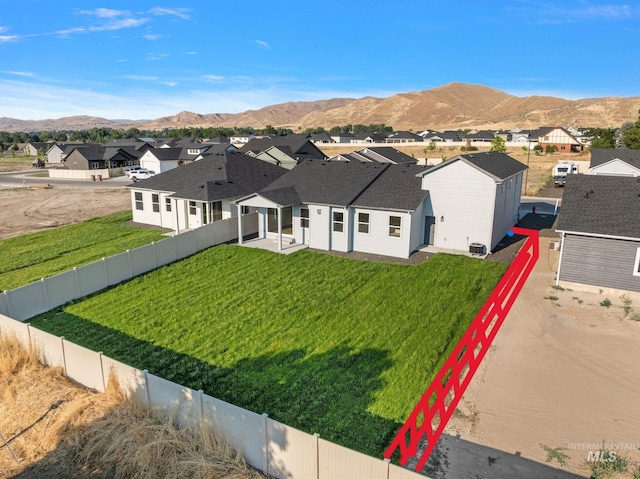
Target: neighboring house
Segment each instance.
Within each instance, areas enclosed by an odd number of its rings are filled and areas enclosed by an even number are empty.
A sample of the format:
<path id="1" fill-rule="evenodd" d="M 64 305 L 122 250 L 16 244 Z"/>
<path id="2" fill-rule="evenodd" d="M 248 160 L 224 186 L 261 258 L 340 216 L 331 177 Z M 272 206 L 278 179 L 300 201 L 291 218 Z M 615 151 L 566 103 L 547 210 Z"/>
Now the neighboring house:
<path id="1" fill-rule="evenodd" d="M 154 148 L 158 146 L 158 142 L 152 138 L 133 138 L 129 139 L 118 139 L 108 140 L 104 145 L 105 147 L 114 148 L 126 148 L 133 149 L 144 152 L 148 148 Z"/>
<path id="2" fill-rule="evenodd" d="M 39 155 L 48 151 L 52 143 L 40 142 L 28 142 L 22 147 L 22 151 L 23 151 L 25 155 L 34 156 L 41 156 Z"/>
<path id="3" fill-rule="evenodd" d="M 354 135 L 349 133 L 342 133 L 338 134 L 332 134 L 331 137 L 334 143 L 350 143 L 354 139 Z"/>
<path id="4" fill-rule="evenodd" d="M 321 132 L 323 133 L 313 134 L 309 139 L 310 141 L 315 144 L 326 144 L 335 143 L 335 142 L 331 136 L 326 132 Z"/>
<path id="5" fill-rule="evenodd" d="M 309 159 L 316 160 L 326 158 L 326 155 L 314 144 L 308 138 L 300 137 L 277 137 L 269 138 L 254 139 L 241 147 L 239 151 L 255 157 L 261 157 L 271 162 L 280 161 L 284 167 L 293 167 L 290 160 L 286 160 L 282 154 L 284 153 L 297 164 L 298 163 Z M 271 151 L 271 147 L 276 147 L 280 152 Z M 266 156 L 260 153 L 268 152 Z"/>
<path id="6" fill-rule="evenodd" d="M 186 229 L 196 228 L 215 221 L 237 216 L 237 208 L 231 201 L 261 189 L 284 174 L 287 170 L 254 158 L 232 151 L 223 151 L 222 153 L 206 155 L 202 159 L 135 183 L 130 186 L 133 218 L 134 222 L 164 227 L 179 232 Z"/>
<path id="7" fill-rule="evenodd" d="M 51 164 L 62 164 L 64 154 L 65 150 L 65 146 L 54 143 L 46 152 L 47 162 Z"/>
<path id="8" fill-rule="evenodd" d="M 297 165 L 299 161 L 289 146 L 285 145 L 278 146 L 269 146 L 265 151 L 256 152 L 251 150 L 247 152 L 247 155 L 255 157 L 263 161 L 277 165 L 287 169 L 291 169 Z"/>
<path id="9" fill-rule="evenodd" d="M 165 147 L 148 149 L 140 158 L 140 166 L 145 169 L 151 170 L 158 174 L 165 172 L 177 167 L 203 158 L 208 154 L 221 153 L 227 149 L 234 150 L 236 149 L 229 144 L 207 145 L 198 144 L 185 147 Z"/>
<path id="10" fill-rule="evenodd" d="M 568 175 L 564 190 L 562 206 L 556 230 L 562 237 L 556 284 L 574 283 L 602 288 L 640 292 L 640 182 L 638 178 L 617 176 L 597 175 L 578 175 Z"/>
<path id="11" fill-rule="evenodd" d="M 467 134 L 466 139 L 472 142 L 477 143 L 491 143 L 494 139 L 494 134 L 487 130 L 481 130 L 476 132 Z"/>
<path id="12" fill-rule="evenodd" d="M 424 244 L 468 253 L 471 243 L 481 243 L 489 252 L 508 232 L 509 228 L 517 222 L 524 165 L 504 153 L 490 152 L 459 156 L 433 168 L 408 164 L 348 161 L 310 161 L 302 163 L 267 187 L 238 201 L 237 205 L 257 208 L 260 219 L 259 238 L 275 238 L 281 247 L 283 242 L 308 244 L 312 248 L 347 252 L 358 251 L 405 258 Z"/>
<path id="13" fill-rule="evenodd" d="M 634 149 L 591 149 L 591 155 L 590 172 L 594 175 L 636 176 L 640 176 L 640 150 Z"/>
<path id="14" fill-rule="evenodd" d="M 564 128 L 558 127 L 545 127 L 537 130 L 536 132 L 538 145 L 545 151 L 548 145 L 557 147 L 557 151 L 561 153 L 578 152 L 584 150 L 584 145 L 573 136 L 569 131 Z"/>
<path id="15" fill-rule="evenodd" d="M 121 148 L 111 148 L 96 146 L 73 146 L 63 160 L 65 167 L 71 170 L 92 170 L 122 168 L 139 164 L 139 152 L 132 148 L 123 147 Z"/>
<path id="16" fill-rule="evenodd" d="M 253 139 L 256 137 L 252 134 L 238 134 L 236 135 L 232 135 L 229 139 L 230 143 L 235 144 L 239 144 L 244 145 L 248 143 Z"/>
<path id="17" fill-rule="evenodd" d="M 354 135 L 350 143 L 385 143 L 387 138 L 388 134 L 379 132 L 362 132 Z"/>
<path id="18" fill-rule="evenodd" d="M 372 162 L 400 164 L 416 164 L 418 160 L 392 147 L 368 147 L 353 152 L 339 155 L 328 159 L 328 161 L 349 161 Z"/>
<path id="19" fill-rule="evenodd" d="M 459 132 L 448 130 L 450 131 L 436 132 L 424 132 L 423 141 L 428 142 L 432 141 L 438 143 L 440 142 L 447 143 L 459 142 L 462 141 L 460 137 Z"/>
<path id="20" fill-rule="evenodd" d="M 386 139 L 386 143 L 407 143 L 420 142 L 425 141 L 423 137 L 408 131 L 400 131 L 389 134 Z"/>
<path id="21" fill-rule="evenodd" d="M 517 223 L 522 187 L 522 176 L 527 166 L 504 153 L 493 151 L 479 153 L 459 155 L 427 170 L 422 175 L 422 188 L 430 192 L 424 208 L 425 222 L 425 229 L 429 228 L 428 243 L 438 247 L 469 252 L 470 243 L 478 243 L 484 246 L 487 252 L 492 251 L 508 232 L 510 227 Z"/>

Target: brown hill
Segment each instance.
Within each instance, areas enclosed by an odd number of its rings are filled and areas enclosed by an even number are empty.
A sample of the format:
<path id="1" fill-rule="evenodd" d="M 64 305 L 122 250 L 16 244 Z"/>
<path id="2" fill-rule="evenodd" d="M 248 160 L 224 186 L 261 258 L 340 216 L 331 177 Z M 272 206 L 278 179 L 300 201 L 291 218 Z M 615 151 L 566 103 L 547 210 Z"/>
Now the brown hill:
<path id="1" fill-rule="evenodd" d="M 62 118 L 57 120 L 28 121 L 0 118 L 0 131 L 76 130 L 103 127 L 127 129 L 133 127 L 143 130 L 161 130 L 167 128 L 202 127 L 246 127 L 263 128 L 268 125 L 296 130 L 321 126 L 327 128 L 341 125 L 383 123 L 397 130 L 480 128 L 486 129 L 535 128 L 542 126 L 619 127 L 625 122 L 637 120 L 640 107 L 640 97 L 619 98 L 615 97 L 570 100 L 547 96 L 517 97 L 487 86 L 458 83 L 450 83 L 443 86 L 418 92 L 400 93 L 387 98 L 366 97 L 358 99 L 341 98 L 309 102 L 290 102 L 235 114 L 222 113 L 202 114 L 187 112 L 146 122 L 116 121 L 84 116 Z"/>
<path id="2" fill-rule="evenodd" d="M 111 120 L 99 117 L 81 115 L 79 116 L 73 116 L 56 119 L 34 120 L 22 120 L 4 117 L 0 117 L 0 131 L 13 132 L 19 132 L 62 131 L 70 130 L 74 131 L 90 129 L 95 127 L 100 128 L 125 129 L 136 127 L 142 123 L 141 121 L 127 120 Z"/>

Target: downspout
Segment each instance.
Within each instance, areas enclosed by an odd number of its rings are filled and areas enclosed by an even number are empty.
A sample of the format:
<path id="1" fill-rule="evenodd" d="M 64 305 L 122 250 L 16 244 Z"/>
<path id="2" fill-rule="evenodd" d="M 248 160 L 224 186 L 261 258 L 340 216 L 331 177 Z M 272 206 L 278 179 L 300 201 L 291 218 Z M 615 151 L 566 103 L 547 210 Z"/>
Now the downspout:
<path id="1" fill-rule="evenodd" d="M 559 280 L 561 265 L 563 252 L 564 242 L 565 237 L 566 233 L 563 232 L 562 235 L 560 250 L 558 264 L 558 269 L 557 269 L 555 285 L 558 286 L 559 284 Z"/>
<path id="2" fill-rule="evenodd" d="M 282 244 L 282 217 L 281 219 L 282 213 L 281 215 L 282 209 L 279 205 L 277 210 L 278 216 L 278 250 L 280 251 L 283 249 Z"/>
<path id="3" fill-rule="evenodd" d="M 179 220 L 178 201 L 179 200 L 175 199 L 174 207 L 176 216 L 176 221 L 175 228 L 176 234 L 180 234 Z"/>

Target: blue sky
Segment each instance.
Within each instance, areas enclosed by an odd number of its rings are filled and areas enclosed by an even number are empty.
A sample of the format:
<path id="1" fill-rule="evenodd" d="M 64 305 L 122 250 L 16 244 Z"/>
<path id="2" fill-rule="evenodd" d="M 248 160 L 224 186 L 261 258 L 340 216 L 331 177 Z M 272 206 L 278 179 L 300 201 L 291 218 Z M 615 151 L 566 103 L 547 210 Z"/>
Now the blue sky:
<path id="1" fill-rule="evenodd" d="M 0 0 L 0 118 L 41 119 L 87 114 L 112 119 L 152 119 L 186 110 L 198 113 L 234 113 L 289 101 L 309 101 L 339 97 L 390 96 L 396 93 L 430 89 L 453 81 L 485 85 L 519 96 L 538 94 L 573 99 L 608 96 L 640 96 L 640 2 L 586 1 L 404 1 L 384 2 L 351 0 L 314 2 L 281 0 L 277 2 L 216 0 L 169 4 L 153 1 L 57 2 L 34 0 Z"/>

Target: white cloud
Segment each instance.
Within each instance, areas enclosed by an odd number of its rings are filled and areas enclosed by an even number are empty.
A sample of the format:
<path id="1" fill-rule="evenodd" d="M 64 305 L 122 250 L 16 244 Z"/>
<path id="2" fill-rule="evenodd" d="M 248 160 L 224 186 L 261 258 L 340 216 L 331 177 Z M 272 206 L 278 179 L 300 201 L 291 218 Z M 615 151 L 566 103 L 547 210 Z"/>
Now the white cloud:
<path id="1" fill-rule="evenodd" d="M 122 77 L 124 78 L 139 81 L 158 81 L 160 77 L 154 76 L 134 75 L 126 75 Z"/>
<path id="2" fill-rule="evenodd" d="M 181 18 L 185 20 L 190 20 L 188 13 L 191 9 L 183 8 L 177 8 L 173 9 L 171 8 L 155 7 L 151 9 L 150 8 L 149 13 L 155 15 L 168 15 L 175 16 Z"/>
<path id="3" fill-rule="evenodd" d="M 162 35 L 156 34 L 149 34 L 151 33 L 143 35 L 143 38 L 147 40 L 152 40 L 150 41 L 156 40 L 162 38 Z"/>
<path id="4" fill-rule="evenodd" d="M 127 10 L 118 10 L 103 8 L 97 8 L 93 10 L 80 10 L 79 13 L 86 15 L 99 17 L 100 18 L 114 18 L 120 16 L 130 16 L 131 12 Z"/>
<path id="5" fill-rule="evenodd" d="M 271 46 L 266 42 L 261 40 L 255 40 L 255 43 L 266 49 L 271 50 Z"/>
<path id="6" fill-rule="evenodd" d="M 174 87 L 178 85 L 178 82 L 172 81 L 164 81 L 166 82 L 161 82 L 159 83 L 170 87 Z"/>
<path id="7" fill-rule="evenodd" d="M 10 74 L 12 75 L 30 78 L 35 78 L 36 76 L 35 74 L 31 72 L 17 71 L 4 71 L 4 73 Z"/>
<path id="8" fill-rule="evenodd" d="M 203 75 L 203 79 L 211 81 L 221 81 L 225 79 L 225 77 L 223 76 L 212 74 L 206 74 L 208 75 Z"/>
<path id="9" fill-rule="evenodd" d="M 171 55 L 164 53 L 161 54 L 149 53 L 146 58 L 149 61 L 156 61 L 163 60 L 169 57 Z"/>
<path id="10" fill-rule="evenodd" d="M 186 55 L 196 55 L 199 53 L 195 51 L 188 51 L 183 53 Z"/>
<path id="11" fill-rule="evenodd" d="M 509 11 L 525 15 L 530 22 L 535 23 L 555 24 L 572 23 L 583 21 L 596 20 L 600 21 L 605 20 L 627 20 L 640 18 L 640 7 L 635 5 L 623 4 L 599 4 L 587 1 L 577 2 L 573 2 L 569 5 L 558 4 L 558 2 L 532 2 L 525 0 L 521 1 L 505 8 Z M 544 15 L 539 14 L 544 11 Z"/>
<path id="12" fill-rule="evenodd" d="M 20 36 L 16 35 L 0 35 L 0 44 L 5 43 L 7 43 L 19 40 L 20 38 Z"/>

